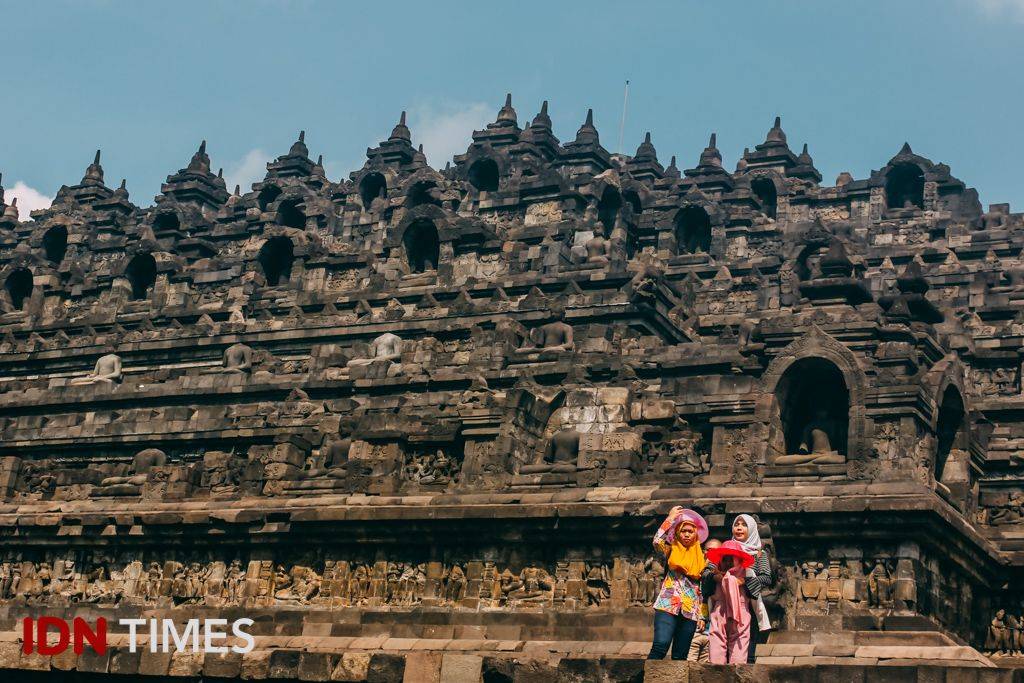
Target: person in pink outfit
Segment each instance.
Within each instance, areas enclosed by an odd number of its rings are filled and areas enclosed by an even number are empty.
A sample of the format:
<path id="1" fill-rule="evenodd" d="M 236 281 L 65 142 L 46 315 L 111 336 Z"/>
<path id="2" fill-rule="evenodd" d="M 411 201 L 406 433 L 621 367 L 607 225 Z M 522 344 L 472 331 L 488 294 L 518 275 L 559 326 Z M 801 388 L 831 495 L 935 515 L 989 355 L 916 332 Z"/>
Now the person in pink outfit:
<path id="1" fill-rule="evenodd" d="M 709 549 L 707 553 L 708 562 L 716 567 L 714 579 L 716 585 L 710 613 L 709 658 L 713 664 L 747 663 L 752 614 L 744 586 L 746 569 L 753 565 L 754 559 L 736 540 L 729 540 L 717 548 Z"/>

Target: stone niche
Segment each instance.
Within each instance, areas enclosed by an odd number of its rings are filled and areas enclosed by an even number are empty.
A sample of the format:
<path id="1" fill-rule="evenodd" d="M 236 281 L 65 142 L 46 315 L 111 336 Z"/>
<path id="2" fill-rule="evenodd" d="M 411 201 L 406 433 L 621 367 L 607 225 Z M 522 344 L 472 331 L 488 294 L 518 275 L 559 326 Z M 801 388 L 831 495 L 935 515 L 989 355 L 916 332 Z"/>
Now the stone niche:
<path id="1" fill-rule="evenodd" d="M 630 427 L 630 390 L 624 387 L 585 388 L 555 394 L 550 400 L 539 399 L 543 410 L 522 421 L 519 439 L 522 453 L 518 472 L 522 475 L 563 475 L 560 479 L 576 479 L 582 486 L 584 482 L 595 484 L 610 478 L 628 480 L 631 475 L 643 471 L 641 435 Z"/>
<path id="2" fill-rule="evenodd" d="M 853 353 L 814 325 L 812 330 L 785 349 L 773 359 L 762 379 L 763 393 L 758 400 L 756 416 L 765 432 L 765 476 L 781 476 L 844 477 L 851 467 L 861 467 L 867 452 L 864 377 Z"/>

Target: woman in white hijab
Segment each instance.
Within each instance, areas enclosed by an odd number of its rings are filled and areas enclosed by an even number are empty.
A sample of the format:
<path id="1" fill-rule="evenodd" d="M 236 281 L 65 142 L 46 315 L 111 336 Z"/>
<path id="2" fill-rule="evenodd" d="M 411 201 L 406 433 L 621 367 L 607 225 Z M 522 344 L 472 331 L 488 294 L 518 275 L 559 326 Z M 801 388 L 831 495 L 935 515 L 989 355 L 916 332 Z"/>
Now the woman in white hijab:
<path id="1" fill-rule="evenodd" d="M 772 627 L 761 596 L 763 590 L 772 587 L 774 580 L 767 552 L 763 548 L 756 520 L 749 514 L 739 514 L 732 524 L 733 539 L 741 544 L 746 552 L 755 558 L 754 565 L 746 570 L 745 584 L 751 599 L 752 612 L 756 617 L 759 631 L 769 631 Z M 753 654 L 755 647 L 755 638 L 751 637 L 748 661 L 753 661 Z M 750 626 L 753 630 L 753 619 Z"/>

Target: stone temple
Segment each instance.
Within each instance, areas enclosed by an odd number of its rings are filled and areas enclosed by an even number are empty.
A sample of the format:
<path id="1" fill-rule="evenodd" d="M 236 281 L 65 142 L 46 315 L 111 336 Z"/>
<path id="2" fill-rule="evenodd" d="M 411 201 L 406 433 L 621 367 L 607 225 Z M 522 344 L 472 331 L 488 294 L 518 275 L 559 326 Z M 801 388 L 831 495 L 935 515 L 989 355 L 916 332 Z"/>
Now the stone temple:
<path id="1" fill-rule="evenodd" d="M 520 119 L 510 99 L 445 169 L 431 169 L 403 118 L 348 179 L 329 180 L 302 135 L 248 192 L 230 191 L 212 169 L 205 142 L 145 209 L 106 181 L 98 152 L 79 183 L 61 188 L 52 206 L 24 220 L 0 198 L 0 668 L 32 669 L 46 681 L 98 673 L 320 680 L 641 680 L 663 559 L 652 555 L 651 537 L 670 507 L 698 507 L 721 539 L 736 513 L 754 514 L 770 546 L 778 580 L 766 602 L 777 628 L 759 648 L 757 670 L 793 672 L 808 665 L 934 665 L 1009 668 L 1024 647 L 1024 393 L 1024 216 L 999 203 L 983 210 L 975 190 L 906 144 L 868 177 L 824 183 L 806 147 L 795 153 L 779 122 L 728 171 L 714 138 L 686 169 L 660 161 L 649 134 L 632 156 L 609 154 L 588 114 L 572 141 L 558 141 L 544 105 L 531 121 Z M 108 654 L 20 655 L 21 618 L 42 615 L 254 618 L 255 651 L 243 656 L 130 653 L 113 636 Z"/>

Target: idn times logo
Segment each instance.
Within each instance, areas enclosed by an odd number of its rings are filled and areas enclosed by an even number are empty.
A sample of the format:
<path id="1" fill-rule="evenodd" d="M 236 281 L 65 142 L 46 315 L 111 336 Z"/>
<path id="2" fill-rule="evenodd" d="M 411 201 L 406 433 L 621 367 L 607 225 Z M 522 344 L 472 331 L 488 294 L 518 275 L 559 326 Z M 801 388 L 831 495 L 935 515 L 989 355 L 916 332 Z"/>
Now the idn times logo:
<path id="1" fill-rule="evenodd" d="M 230 622 L 226 619 L 190 619 L 180 623 L 170 619 L 137 619 L 117 619 L 118 626 L 127 628 L 129 652 L 138 652 L 141 638 L 145 636 L 148 641 L 147 649 L 154 653 L 158 652 L 249 653 L 255 648 L 254 638 L 246 629 L 254 624 L 253 619 L 243 618 Z M 108 621 L 102 617 L 97 618 L 92 626 L 82 617 L 75 617 L 70 624 L 65 619 L 49 616 L 41 616 L 35 619 L 27 617 L 22 620 L 22 651 L 25 655 L 36 653 L 49 656 L 63 653 L 70 645 L 75 654 L 82 654 L 86 644 L 98 654 L 103 655 L 107 652 Z M 240 639 L 243 643 L 227 646 L 228 637 Z M 50 642 L 50 635 L 57 635 L 56 642 Z"/>

